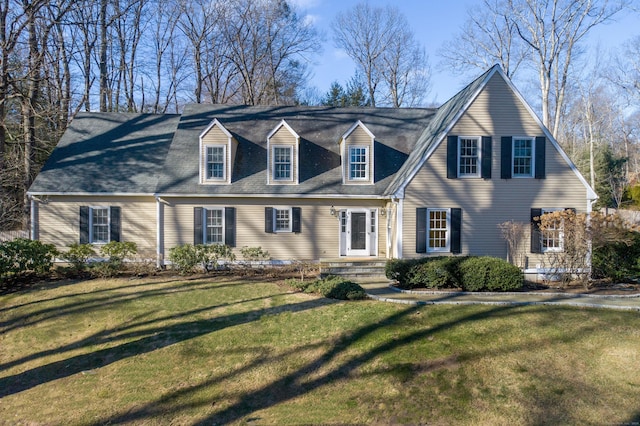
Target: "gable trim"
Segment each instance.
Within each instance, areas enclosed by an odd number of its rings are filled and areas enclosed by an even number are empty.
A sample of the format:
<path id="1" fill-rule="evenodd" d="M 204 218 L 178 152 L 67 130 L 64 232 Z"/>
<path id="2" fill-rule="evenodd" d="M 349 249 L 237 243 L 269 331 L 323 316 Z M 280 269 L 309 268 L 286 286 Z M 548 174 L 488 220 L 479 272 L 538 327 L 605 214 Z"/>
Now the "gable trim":
<path id="1" fill-rule="evenodd" d="M 371 140 L 376 139 L 374 135 L 368 128 L 361 120 L 357 120 L 345 133 L 341 136 L 340 143 L 344 142 L 347 137 L 358 127 L 360 127 L 373 139 Z"/>
<path id="2" fill-rule="evenodd" d="M 410 173 L 406 179 L 392 195 L 392 196 L 402 198 L 404 197 L 404 191 L 406 187 L 414 178 L 418 172 L 439 146 L 462 116 L 485 88 L 488 82 L 495 73 L 500 71 L 500 67 L 496 63 L 487 74 L 477 89 L 469 98 L 465 104 L 458 110 L 453 119 L 452 118 L 446 127 L 437 137 L 435 142 L 427 152 L 423 156 Z"/>

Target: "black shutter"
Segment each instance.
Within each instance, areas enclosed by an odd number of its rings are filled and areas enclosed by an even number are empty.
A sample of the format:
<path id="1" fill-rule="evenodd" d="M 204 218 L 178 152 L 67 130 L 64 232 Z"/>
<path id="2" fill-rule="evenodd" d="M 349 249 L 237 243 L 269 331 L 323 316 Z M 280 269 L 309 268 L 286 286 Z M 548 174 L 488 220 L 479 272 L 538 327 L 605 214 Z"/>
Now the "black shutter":
<path id="1" fill-rule="evenodd" d="M 272 233 L 274 232 L 273 213 L 273 208 L 269 207 L 265 207 L 265 232 L 268 233 Z"/>
<path id="2" fill-rule="evenodd" d="M 225 219 L 225 227 L 224 232 L 225 240 L 225 244 L 230 247 L 235 247 L 236 243 L 236 231 L 235 208 L 233 207 L 227 207 L 224 209 Z"/>
<path id="3" fill-rule="evenodd" d="M 481 160 L 481 177 L 485 179 L 491 179 L 492 157 L 492 137 L 482 137 Z"/>
<path id="4" fill-rule="evenodd" d="M 114 241 L 118 242 L 121 241 L 121 208 L 119 207 L 113 206 L 109 208 L 110 214 L 110 241 Z"/>
<path id="5" fill-rule="evenodd" d="M 457 254 L 461 253 L 461 234 L 462 214 L 462 210 L 459 208 L 451 208 L 451 221 L 450 219 L 451 230 L 450 249 L 452 253 Z"/>
<path id="6" fill-rule="evenodd" d="M 457 169 L 458 165 L 458 136 L 448 136 L 447 141 L 447 179 L 454 179 L 458 177 Z"/>
<path id="7" fill-rule="evenodd" d="M 542 253 L 541 240 L 540 221 L 540 217 L 542 214 L 542 209 L 537 208 L 537 209 L 531 208 L 531 253 Z"/>
<path id="8" fill-rule="evenodd" d="M 427 208 L 416 208 L 416 253 L 426 253 L 427 249 Z"/>
<path id="9" fill-rule="evenodd" d="M 297 233 L 301 233 L 301 208 L 299 207 L 292 207 L 292 232 Z"/>
<path id="10" fill-rule="evenodd" d="M 512 136 L 501 137 L 501 179 L 510 179 L 512 176 Z"/>
<path id="11" fill-rule="evenodd" d="M 543 135 L 542 137 L 536 137 L 535 142 L 535 179 L 545 179 L 545 157 L 546 139 Z"/>
<path id="12" fill-rule="evenodd" d="M 195 245 L 199 244 L 203 244 L 203 213 L 204 209 L 201 207 L 194 207 L 194 243 Z"/>
<path id="13" fill-rule="evenodd" d="M 79 244 L 89 244 L 89 216 L 90 210 L 88 206 L 81 206 L 79 213 Z"/>

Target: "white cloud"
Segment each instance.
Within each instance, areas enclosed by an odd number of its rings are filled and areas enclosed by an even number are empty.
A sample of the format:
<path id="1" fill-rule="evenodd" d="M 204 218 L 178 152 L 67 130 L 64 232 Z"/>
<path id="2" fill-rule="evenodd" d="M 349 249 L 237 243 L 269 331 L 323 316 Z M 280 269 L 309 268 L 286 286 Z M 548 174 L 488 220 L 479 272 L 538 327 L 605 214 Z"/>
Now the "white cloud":
<path id="1" fill-rule="evenodd" d="M 289 3 L 293 5 L 297 8 L 301 10 L 307 10 L 313 8 L 315 8 L 321 2 L 318 0 L 289 0 Z"/>

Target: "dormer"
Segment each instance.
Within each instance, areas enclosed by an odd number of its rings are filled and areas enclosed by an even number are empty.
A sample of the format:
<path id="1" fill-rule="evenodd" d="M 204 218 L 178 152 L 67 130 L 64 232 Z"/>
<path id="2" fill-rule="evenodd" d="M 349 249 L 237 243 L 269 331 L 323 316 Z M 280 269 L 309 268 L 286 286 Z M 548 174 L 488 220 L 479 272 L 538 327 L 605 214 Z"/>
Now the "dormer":
<path id="1" fill-rule="evenodd" d="M 353 124 L 341 138 L 340 143 L 340 147 L 342 162 L 342 170 L 343 184 L 374 184 L 374 143 L 375 137 L 371 131 L 359 120 Z"/>
<path id="2" fill-rule="evenodd" d="M 229 131 L 215 118 L 200 135 L 199 140 L 199 166 L 200 184 L 230 184 L 237 147 L 238 143 Z"/>
<path id="3" fill-rule="evenodd" d="M 299 157 L 298 159 L 300 136 L 283 120 L 267 135 L 267 184 L 272 185 L 286 185 L 297 184 L 299 180 Z"/>

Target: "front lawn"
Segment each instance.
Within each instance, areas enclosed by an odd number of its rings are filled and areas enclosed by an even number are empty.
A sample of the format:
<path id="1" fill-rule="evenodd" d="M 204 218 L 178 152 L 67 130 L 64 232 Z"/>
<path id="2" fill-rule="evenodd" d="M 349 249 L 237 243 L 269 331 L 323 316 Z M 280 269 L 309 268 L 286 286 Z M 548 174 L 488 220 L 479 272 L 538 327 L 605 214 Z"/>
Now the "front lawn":
<path id="1" fill-rule="evenodd" d="M 620 424 L 640 421 L 640 316 L 635 312 L 555 307 L 461 306 L 410 306 L 371 301 L 339 302 L 300 293 L 276 282 L 228 278 L 193 279 L 163 276 L 141 280 L 122 279 L 51 283 L 0 297 L 0 424 L 295 424 L 334 423 L 421 424 Z"/>

